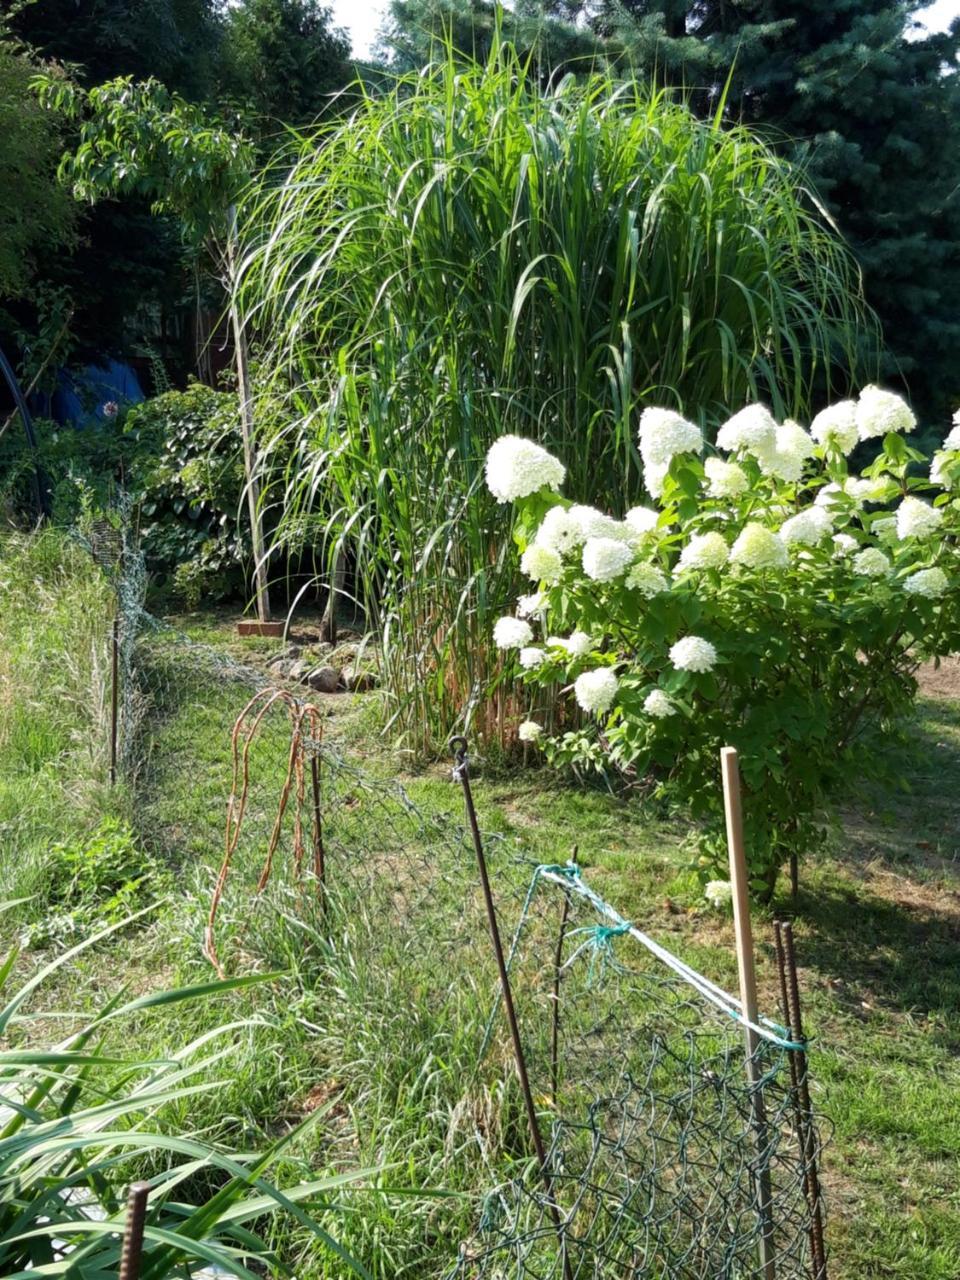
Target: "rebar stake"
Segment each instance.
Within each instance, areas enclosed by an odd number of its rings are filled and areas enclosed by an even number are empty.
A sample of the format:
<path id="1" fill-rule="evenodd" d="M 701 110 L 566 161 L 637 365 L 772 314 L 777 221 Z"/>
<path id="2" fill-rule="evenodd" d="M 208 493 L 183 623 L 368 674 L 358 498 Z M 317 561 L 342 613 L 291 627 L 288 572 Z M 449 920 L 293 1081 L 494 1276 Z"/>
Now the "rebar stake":
<path id="1" fill-rule="evenodd" d="M 808 1067 L 806 1051 L 802 1050 L 791 1051 L 796 1055 L 797 1086 L 802 1123 L 803 1144 L 801 1152 L 812 1214 L 811 1229 L 811 1241 L 814 1267 L 813 1280 L 827 1280 L 827 1269 L 821 1193 L 817 1164 L 816 1140 L 811 1119 L 811 1106 L 808 1081 Z M 798 977 L 791 922 L 784 922 L 780 929 L 784 956 L 785 980 L 789 1030 L 791 1040 L 801 1044 L 806 1044 L 803 1028 Z"/>
<path id="2" fill-rule="evenodd" d="M 573 1280 L 567 1253 L 563 1227 L 554 1195 L 553 1184 L 530 1084 L 493 898 L 485 856 L 469 779 L 468 744 L 464 736 L 456 736 L 449 741 L 455 760 L 453 778 L 462 785 L 467 816 L 476 855 L 491 939 L 497 966 L 503 1003 L 511 1036 L 516 1066 L 533 1144 L 546 1194 L 548 1207 L 559 1241 L 565 1280 Z"/>
<path id="3" fill-rule="evenodd" d="M 151 1188 L 148 1182 L 138 1182 L 131 1185 L 128 1195 L 126 1220 L 121 1255 L 118 1280 L 139 1280 L 148 1196 Z"/>

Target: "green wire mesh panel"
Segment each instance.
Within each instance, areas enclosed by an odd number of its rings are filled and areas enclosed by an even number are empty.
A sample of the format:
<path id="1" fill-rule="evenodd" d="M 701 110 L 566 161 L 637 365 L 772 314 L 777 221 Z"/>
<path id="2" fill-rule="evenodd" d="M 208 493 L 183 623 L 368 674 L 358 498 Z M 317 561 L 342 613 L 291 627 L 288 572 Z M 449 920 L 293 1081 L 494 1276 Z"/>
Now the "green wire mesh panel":
<path id="1" fill-rule="evenodd" d="M 460 1261 L 450 1274 L 464 1280 L 644 1277 L 671 1280 L 739 1280 L 814 1276 L 810 1254 L 811 1205 L 807 1201 L 800 1137 L 812 1118 L 801 1113 L 783 1047 L 764 1041 L 758 1051 L 759 1082 L 748 1085 L 743 1040 L 737 1025 L 669 975 L 629 937 L 612 932 L 591 905 L 569 895 L 562 936 L 558 932 L 564 891 L 544 890 L 530 907 L 527 928 L 551 914 L 558 937 L 551 955 L 542 938 L 516 950 L 511 977 L 524 1008 L 522 1023 L 531 1079 L 549 1149 L 550 1197 L 531 1169 L 490 1189 L 473 1235 L 462 1242 Z M 761 1175 L 769 1186 L 768 1228 L 776 1270 L 770 1274 L 760 1262 L 764 1222 L 758 1192 Z M 757 1122 L 757 1102 L 763 1107 L 763 1124 Z"/>

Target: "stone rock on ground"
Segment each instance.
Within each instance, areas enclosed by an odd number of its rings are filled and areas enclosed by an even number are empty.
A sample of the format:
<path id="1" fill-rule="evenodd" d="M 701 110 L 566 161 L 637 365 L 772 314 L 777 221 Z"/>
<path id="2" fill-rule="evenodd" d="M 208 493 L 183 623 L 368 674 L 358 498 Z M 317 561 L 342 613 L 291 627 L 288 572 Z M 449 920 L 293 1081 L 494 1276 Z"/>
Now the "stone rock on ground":
<path id="1" fill-rule="evenodd" d="M 309 671 L 305 678 L 305 683 L 318 692 L 327 693 L 334 693 L 338 691 L 340 683 L 340 675 L 336 668 L 329 666 L 321 666 Z"/>
<path id="2" fill-rule="evenodd" d="M 351 665 L 344 668 L 340 676 L 343 687 L 347 690 L 353 692 L 364 692 L 375 688 L 378 682 L 376 675 L 372 672 Z"/>

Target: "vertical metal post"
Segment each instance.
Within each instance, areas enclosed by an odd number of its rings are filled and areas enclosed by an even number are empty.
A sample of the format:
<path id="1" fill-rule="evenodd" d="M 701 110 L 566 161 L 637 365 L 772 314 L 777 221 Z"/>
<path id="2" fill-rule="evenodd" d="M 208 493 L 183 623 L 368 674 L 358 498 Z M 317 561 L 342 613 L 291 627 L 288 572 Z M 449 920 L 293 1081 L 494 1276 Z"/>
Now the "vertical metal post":
<path id="1" fill-rule="evenodd" d="M 572 1280 L 572 1274 L 567 1256 L 565 1239 L 558 1209 L 554 1196 L 553 1184 L 531 1089 L 492 893 L 486 861 L 470 784 L 466 738 L 458 735 L 449 742 L 455 758 L 454 779 L 462 785 L 467 816 L 476 855 L 491 939 L 497 966 L 502 999 L 510 1032 L 516 1065 L 532 1140 L 545 1190 L 548 1208 L 556 1230 L 560 1247 L 565 1280 Z"/>
<path id="2" fill-rule="evenodd" d="M 311 770 L 313 813 L 313 836 L 314 872 L 320 886 L 321 899 L 325 896 L 325 851 L 323 841 L 322 818 L 321 810 L 319 764 L 317 753 L 315 749 L 311 754 Z"/>
<path id="3" fill-rule="evenodd" d="M 150 1184 L 146 1182 L 139 1182 L 131 1185 L 129 1190 L 125 1228 L 118 1276 L 118 1280 L 139 1280 L 146 1213 Z"/>
<path id="4" fill-rule="evenodd" d="M 758 1021 L 758 1007 L 749 898 L 749 887 L 743 831 L 738 758 L 735 748 L 726 747 L 721 750 L 723 789 L 742 1010 L 746 1019 L 755 1025 Z M 760 1227 L 760 1257 L 763 1280 L 774 1280 L 776 1275 L 771 1183 L 768 1156 L 767 1123 L 761 1085 L 761 1072 L 758 1057 L 759 1037 L 748 1025 L 745 1029 L 746 1071 L 748 1080 L 757 1158 L 756 1179 L 757 1210 Z"/>
<path id="5" fill-rule="evenodd" d="M 809 1089 L 807 1056 L 805 1050 L 796 1050 L 797 1089 L 801 1122 L 802 1147 L 801 1154 L 812 1217 L 811 1226 L 811 1241 L 814 1269 L 813 1280 L 827 1280 L 827 1269 L 822 1202 L 817 1165 L 816 1139 L 813 1125 Z M 806 1041 L 803 1030 L 799 984 L 791 923 L 781 925 L 781 934 L 785 973 L 785 994 L 791 1040 L 802 1044 Z"/>
<path id="6" fill-rule="evenodd" d="M 113 620 L 112 633 L 112 671 L 111 694 L 111 731 L 110 754 L 110 784 L 115 786 L 117 779 L 118 743 L 119 721 L 119 660 L 120 638 L 120 620 L 118 611 Z"/>
<path id="7" fill-rule="evenodd" d="M 560 999 L 563 951 L 570 904 L 569 897 L 565 892 L 554 960 L 554 967 L 552 997 L 551 1054 L 551 1101 L 556 1108 L 559 1083 L 559 1041 L 560 1019 Z"/>

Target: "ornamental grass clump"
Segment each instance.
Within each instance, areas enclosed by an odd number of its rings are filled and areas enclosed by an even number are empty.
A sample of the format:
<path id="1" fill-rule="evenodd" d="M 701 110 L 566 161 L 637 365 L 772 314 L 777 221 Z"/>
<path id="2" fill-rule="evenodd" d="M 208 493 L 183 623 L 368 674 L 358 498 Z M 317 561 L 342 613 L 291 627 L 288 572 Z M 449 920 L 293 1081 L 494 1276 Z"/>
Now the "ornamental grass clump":
<path id="1" fill-rule="evenodd" d="M 256 187 L 240 211 L 246 245 L 237 297 L 258 345 L 263 502 L 279 515 L 279 540 L 314 553 L 328 582 L 340 551 L 351 570 L 346 593 L 358 598 L 382 644 L 382 674 L 393 726 L 409 746 L 441 750 L 453 728 L 495 738 L 515 710 L 497 655 L 485 642 L 492 623 L 519 586 L 517 567 L 506 553 L 511 503 L 532 476 L 551 489 L 563 480 L 585 505 L 640 486 L 642 461 L 651 476 L 666 463 L 667 448 L 701 432 L 674 409 L 697 405 L 715 421 L 726 404 L 763 397 L 782 415 L 802 414 L 825 386 L 844 391 L 863 352 L 869 378 L 875 348 L 852 258 L 805 190 L 804 176 L 742 127 L 725 124 L 722 102 L 713 121 L 700 120 L 676 94 L 602 73 L 542 79 L 509 45 L 496 41 L 484 65 L 449 56 L 373 96 L 359 88 L 352 110 L 301 140 Z M 611 521 L 588 509 L 546 531 L 539 544 L 563 555 L 589 538 L 616 538 Z M 659 402 L 668 428 L 639 449 L 632 424 L 643 404 Z M 611 572 L 616 553 L 592 549 L 600 573 Z"/>
<path id="2" fill-rule="evenodd" d="M 829 797 L 851 776 L 871 767 L 861 739 L 868 726 L 890 722 L 910 707 L 919 662 L 960 650 L 960 416 L 931 464 L 906 441 L 916 422 L 906 402 L 891 392 L 868 386 L 856 401 L 843 401 L 816 415 L 810 433 L 794 421 L 778 422 L 764 405 L 748 404 L 720 427 L 716 449 L 705 445 L 699 428 L 672 411 L 648 407 L 639 419 L 640 449 L 648 464 L 646 484 L 658 507 L 633 507 L 624 518 L 570 504 L 553 483 L 563 468 L 546 460 L 515 483 L 516 538 L 534 602 L 525 621 L 505 616 L 494 627 L 498 644 L 523 645 L 516 673 L 526 690 L 522 741 L 537 745 L 554 764 L 618 772 L 627 781 L 666 784 L 704 820 L 701 865 L 705 882 L 723 865 L 718 751 L 725 743 L 738 747 L 747 793 L 745 808 L 754 889 L 769 897 L 782 861 L 818 846 Z M 850 471 L 849 456 L 858 443 L 882 434 L 881 450 L 859 477 Z M 532 548 L 551 548 L 550 574 L 540 576 Z M 577 645 L 556 639 L 569 632 Z"/>

